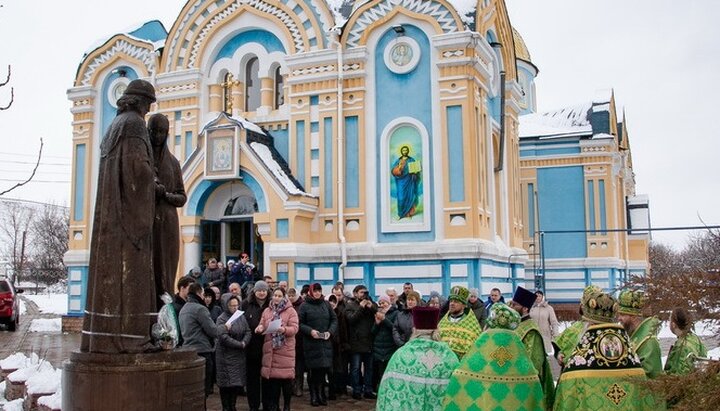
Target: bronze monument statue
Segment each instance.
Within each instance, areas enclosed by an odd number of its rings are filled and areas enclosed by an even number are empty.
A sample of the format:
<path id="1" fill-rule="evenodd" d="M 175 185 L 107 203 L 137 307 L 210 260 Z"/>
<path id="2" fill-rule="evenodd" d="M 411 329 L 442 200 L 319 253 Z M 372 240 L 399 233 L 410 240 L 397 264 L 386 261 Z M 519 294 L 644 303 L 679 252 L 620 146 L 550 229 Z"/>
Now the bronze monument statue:
<path id="1" fill-rule="evenodd" d="M 182 174 L 179 162 L 170 152 L 166 143 L 168 135 L 169 125 L 167 117 L 162 114 L 153 114 L 148 121 L 148 130 L 153 151 L 157 180 L 164 189 L 164 193 L 158 197 L 155 207 L 155 220 L 153 230 L 153 262 L 155 278 L 156 295 L 159 296 L 166 292 L 172 296 L 175 288 L 175 281 L 179 257 L 180 236 L 177 208 L 182 207 L 186 201 L 186 194 L 184 188 Z"/>
<path id="2" fill-rule="evenodd" d="M 165 189 L 156 182 L 151 145 L 144 119 L 155 99 L 155 90 L 148 81 L 134 79 L 117 102 L 118 114 L 111 124 L 102 141 L 90 256 L 88 288 L 80 351 L 98 353 L 138 353 L 150 348 L 150 333 L 152 325 L 157 319 L 157 298 L 155 281 L 153 275 L 153 229 L 156 196 L 164 195 Z"/>

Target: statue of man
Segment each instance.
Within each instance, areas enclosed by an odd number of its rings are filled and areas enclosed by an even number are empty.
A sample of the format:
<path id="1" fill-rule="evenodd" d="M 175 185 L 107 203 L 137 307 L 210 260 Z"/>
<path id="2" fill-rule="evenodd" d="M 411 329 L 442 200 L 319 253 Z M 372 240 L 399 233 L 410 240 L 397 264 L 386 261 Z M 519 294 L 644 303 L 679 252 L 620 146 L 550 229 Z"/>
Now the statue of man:
<path id="1" fill-rule="evenodd" d="M 173 295 L 179 256 L 179 226 L 177 208 L 182 207 L 186 201 L 186 194 L 184 188 L 182 174 L 179 162 L 170 152 L 166 143 L 168 137 L 169 123 L 167 117 L 161 114 L 153 114 L 148 121 L 148 129 L 154 157 L 154 162 L 158 181 L 164 188 L 164 193 L 158 197 L 155 207 L 155 221 L 153 229 L 153 262 L 157 295 L 161 295 L 165 292 Z"/>
<path id="2" fill-rule="evenodd" d="M 142 80 L 133 80 L 128 85 L 123 95 L 117 102 L 117 115 L 110 126 L 101 144 L 98 182 L 92 233 L 87 298 L 80 351 L 98 353 L 139 353 L 149 348 L 151 328 L 157 317 L 157 300 L 154 276 L 152 239 L 156 197 L 164 195 L 166 189 L 156 182 L 151 146 L 144 118 L 155 99 L 155 90 L 149 82 Z"/>

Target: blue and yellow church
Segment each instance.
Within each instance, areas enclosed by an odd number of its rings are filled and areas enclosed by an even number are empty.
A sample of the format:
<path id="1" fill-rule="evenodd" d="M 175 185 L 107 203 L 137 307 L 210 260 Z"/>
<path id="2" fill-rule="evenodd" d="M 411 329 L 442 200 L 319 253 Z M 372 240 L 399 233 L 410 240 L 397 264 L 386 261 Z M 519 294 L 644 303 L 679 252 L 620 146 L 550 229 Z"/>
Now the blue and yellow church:
<path id="1" fill-rule="evenodd" d="M 69 315 L 83 315 L 100 143 L 116 112 L 116 101 L 131 80 L 142 77 L 154 84 L 158 99 L 152 111 L 166 115 L 170 122 L 169 150 L 180 160 L 188 201 L 179 212 L 181 240 L 179 276 L 213 257 L 227 261 L 246 251 L 260 271 L 291 284 L 366 284 L 375 295 L 410 280 L 425 296 L 434 289 L 446 295 L 455 284 L 479 288 L 484 296 L 497 286 L 508 296 L 516 285 L 544 287 L 550 300 L 576 300 L 586 283 L 598 281 L 610 289 L 618 285 L 631 269 L 643 271 L 647 264 L 647 234 L 607 232 L 544 235 L 542 264 L 538 264 L 538 231 L 628 228 L 628 200 L 635 197 L 626 126 L 617 116 L 612 96 L 576 112 L 583 131 L 549 136 L 539 131 L 543 114 L 537 114 L 534 80 L 538 72 L 522 39 L 510 24 L 504 0 L 188 0 L 169 31 L 157 20 L 111 37 L 83 57 L 68 96 L 71 101 L 73 161 L 69 251 L 65 257 L 69 279 Z"/>

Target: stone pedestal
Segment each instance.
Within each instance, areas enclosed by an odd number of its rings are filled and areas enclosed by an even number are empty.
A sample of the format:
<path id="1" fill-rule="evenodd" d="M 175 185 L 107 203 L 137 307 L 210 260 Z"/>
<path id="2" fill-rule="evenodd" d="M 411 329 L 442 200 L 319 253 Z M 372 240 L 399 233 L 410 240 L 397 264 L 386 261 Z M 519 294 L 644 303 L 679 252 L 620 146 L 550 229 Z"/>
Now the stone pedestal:
<path id="1" fill-rule="evenodd" d="M 62 394 L 62 407 L 64 411 L 111 410 L 186 411 L 195 411 L 204 409 L 204 360 L 193 351 L 179 350 L 147 354 L 104 354 L 73 352 L 63 365 Z"/>

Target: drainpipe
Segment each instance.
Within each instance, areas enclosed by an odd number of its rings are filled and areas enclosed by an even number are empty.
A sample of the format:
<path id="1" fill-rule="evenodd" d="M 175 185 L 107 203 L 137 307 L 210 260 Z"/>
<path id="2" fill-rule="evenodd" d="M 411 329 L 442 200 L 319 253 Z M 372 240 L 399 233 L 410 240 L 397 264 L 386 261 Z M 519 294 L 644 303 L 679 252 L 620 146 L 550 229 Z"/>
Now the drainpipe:
<path id="1" fill-rule="evenodd" d="M 498 166 L 493 170 L 496 172 L 502 171 L 504 163 L 505 139 L 505 109 L 506 73 L 502 65 L 503 63 L 501 51 L 502 44 L 495 42 L 490 44 L 496 52 L 498 62 L 501 66 L 500 77 L 500 130 L 499 153 Z"/>
<path id="2" fill-rule="evenodd" d="M 340 42 L 340 28 L 335 28 L 333 31 L 338 40 L 330 40 L 336 45 L 337 57 L 337 71 L 338 75 L 337 96 L 337 162 L 338 165 L 337 188 L 338 226 L 338 239 L 340 243 L 341 253 L 341 262 L 338 272 L 338 281 L 344 281 L 344 271 L 347 264 L 347 246 L 345 234 L 344 197 L 344 162 L 345 158 L 344 147 L 343 110 L 343 65 L 342 46 Z"/>

